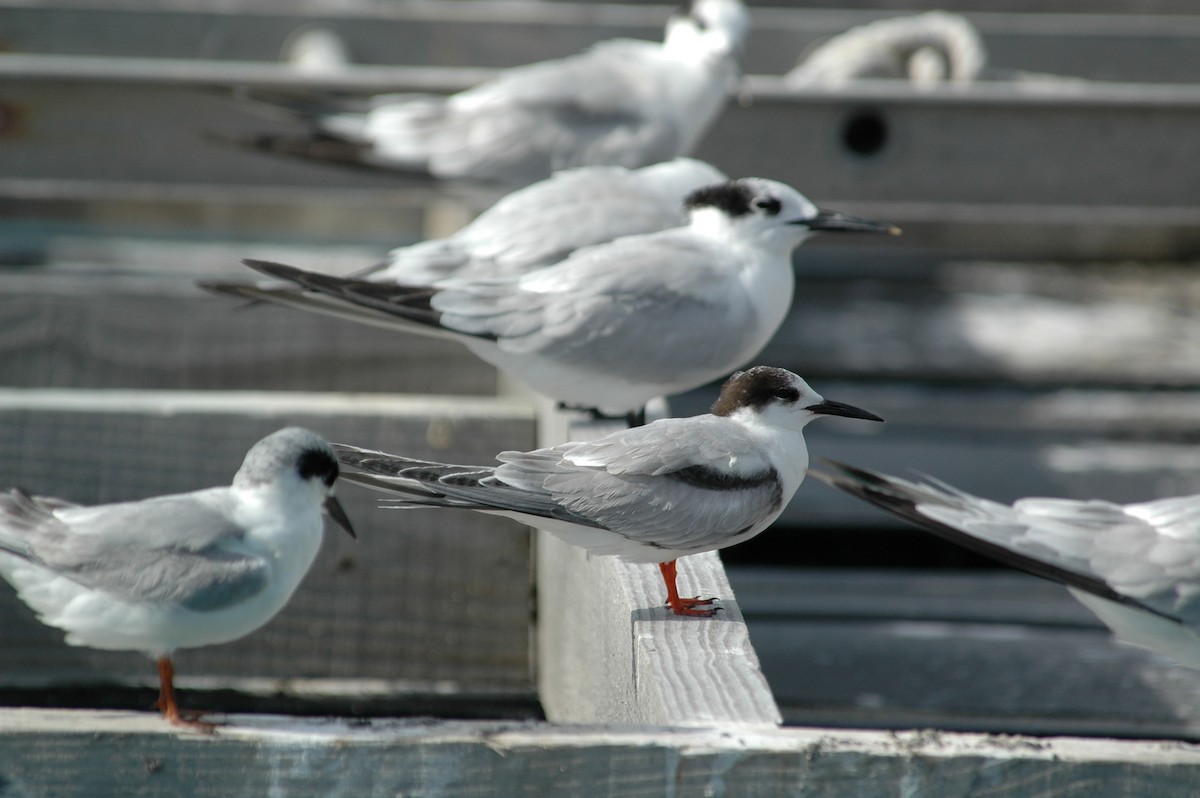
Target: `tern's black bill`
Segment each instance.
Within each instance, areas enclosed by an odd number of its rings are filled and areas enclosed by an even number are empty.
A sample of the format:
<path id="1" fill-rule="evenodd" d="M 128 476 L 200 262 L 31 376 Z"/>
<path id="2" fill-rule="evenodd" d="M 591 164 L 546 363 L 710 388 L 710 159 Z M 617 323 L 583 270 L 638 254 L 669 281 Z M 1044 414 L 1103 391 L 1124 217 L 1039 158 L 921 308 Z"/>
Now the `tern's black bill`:
<path id="1" fill-rule="evenodd" d="M 349 519 L 342 506 L 335 496 L 331 495 L 325 499 L 324 505 L 324 509 L 328 516 L 352 538 L 357 539 L 357 536 Z"/>
<path id="2" fill-rule="evenodd" d="M 805 408 L 812 413 L 883 422 L 884 419 L 868 411 L 840 402 L 825 400 L 819 403 L 809 406 Z"/>
<path id="3" fill-rule="evenodd" d="M 815 217 L 795 222 L 795 224 L 803 224 L 815 231 L 842 232 L 865 232 L 894 235 L 900 235 L 901 229 L 891 223 L 883 223 L 837 211 L 820 210 Z"/>

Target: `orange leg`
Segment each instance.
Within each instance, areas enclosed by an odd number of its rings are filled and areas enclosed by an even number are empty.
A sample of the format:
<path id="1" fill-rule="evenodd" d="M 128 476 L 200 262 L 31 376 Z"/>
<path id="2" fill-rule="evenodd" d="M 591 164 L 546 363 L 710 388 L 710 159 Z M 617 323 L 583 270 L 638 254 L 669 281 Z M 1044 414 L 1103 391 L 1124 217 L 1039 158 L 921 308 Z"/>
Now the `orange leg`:
<path id="1" fill-rule="evenodd" d="M 719 608 L 697 609 L 698 606 L 713 604 L 714 598 L 703 599 L 695 597 L 680 597 L 676 585 L 676 560 L 658 564 L 667 589 L 667 604 L 675 615 L 710 617 L 720 610 Z"/>
<path id="2" fill-rule="evenodd" d="M 215 730 L 216 724 L 198 721 L 199 713 L 190 713 L 186 717 L 178 706 L 173 685 L 174 672 L 173 663 L 168 655 L 157 659 L 157 664 L 160 681 L 160 693 L 154 706 L 161 711 L 166 720 L 174 725 L 210 733 Z"/>

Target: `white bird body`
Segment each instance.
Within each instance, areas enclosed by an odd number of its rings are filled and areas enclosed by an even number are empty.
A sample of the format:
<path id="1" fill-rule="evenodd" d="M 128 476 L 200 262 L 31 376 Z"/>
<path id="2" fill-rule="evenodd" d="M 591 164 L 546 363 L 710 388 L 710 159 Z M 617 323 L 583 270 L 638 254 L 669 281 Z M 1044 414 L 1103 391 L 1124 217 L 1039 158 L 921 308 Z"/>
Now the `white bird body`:
<path id="1" fill-rule="evenodd" d="M 250 450 L 231 485 L 131 502 L 84 507 L 60 500 L 31 496 L 17 489 L 0 495 L 0 573 L 45 624 L 65 630 L 68 644 L 111 650 L 137 650 L 166 661 L 176 649 L 229 642 L 260 628 L 285 606 L 315 558 L 323 535 L 322 507 L 350 532 L 349 524 L 331 492 L 339 468 L 328 443 L 306 429 L 286 428 L 263 439 Z M 164 694 L 170 692 L 169 680 L 164 679 Z"/>
<path id="2" fill-rule="evenodd" d="M 693 609 L 698 600 L 678 598 L 674 582 L 675 558 L 734 545 L 759 534 L 777 518 L 803 480 L 809 459 L 802 429 L 820 414 L 882 421 L 877 416 L 850 406 L 825 400 L 796 375 L 779 368 L 757 367 L 730 377 L 711 413 L 687 419 L 665 419 L 586 442 L 574 442 L 528 452 L 501 452 L 498 466 L 460 466 L 426 462 L 335 443 L 335 448 L 347 470 L 343 479 L 400 496 L 397 508 L 455 507 L 508 517 L 543 529 L 593 553 L 641 563 L 659 562 L 668 587 L 668 602 L 677 614 L 710 614 Z"/>
<path id="3" fill-rule="evenodd" d="M 897 233 L 893 226 L 819 209 L 795 189 L 775 181 L 747 178 L 705 187 L 688 196 L 689 225 L 580 248 L 558 264 L 511 277 L 443 280 L 420 288 L 352 278 L 336 278 L 260 261 L 245 262 L 260 272 L 293 284 L 284 287 L 206 284 L 212 289 L 418 333 L 461 341 L 479 356 L 546 396 L 575 405 L 623 413 L 640 407 L 652 398 L 698 387 L 750 362 L 779 328 L 791 304 L 794 282 L 790 252 L 817 230 Z"/>
<path id="4" fill-rule="evenodd" d="M 1121 638 L 1169 657 L 1193 669 L 1200 667 L 1200 496 L 1188 496 L 1124 505 L 1098 500 L 1027 498 L 1008 505 L 980 498 L 941 483 L 917 483 L 861 469 L 831 463 L 835 473 L 812 472 L 814 476 L 847 492 L 871 502 L 945 538 L 1039 576 L 1061 582 Z"/>
<path id="5" fill-rule="evenodd" d="M 447 97 L 424 95 L 382 95 L 374 97 L 365 111 L 316 112 L 308 115 L 320 134 L 356 145 L 356 159 L 377 166 L 425 172 L 439 179 L 461 179 L 527 185 L 563 168 L 603 164 L 637 167 L 690 153 L 719 113 L 738 71 L 738 55 L 748 27 L 748 16 L 740 0 L 695 0 L 681 13 L 671 16 L 662 42 L 619 39 L 602 42 L 575 56 L 510 68 L 483 84 Z M 271 150 L 273 142 L 269 137 L 257 145 Z"/>

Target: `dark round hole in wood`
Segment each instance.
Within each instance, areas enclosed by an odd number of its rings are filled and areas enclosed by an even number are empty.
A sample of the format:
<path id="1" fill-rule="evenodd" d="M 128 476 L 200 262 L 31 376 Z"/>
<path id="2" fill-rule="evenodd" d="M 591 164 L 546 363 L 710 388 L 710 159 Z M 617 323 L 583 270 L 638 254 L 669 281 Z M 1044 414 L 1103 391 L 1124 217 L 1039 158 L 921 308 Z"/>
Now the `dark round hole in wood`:
<path id="1" fill-rule="evenodd" d="M 842 137 L 845 147 L 857 155 L 864 156 L 871 156 L 882 150 L 887 142 L 889 132 L 886 121 L 879 113 L 872 111 L 862 111 L 856 113 L 847 120 L 842 131 Z"/>

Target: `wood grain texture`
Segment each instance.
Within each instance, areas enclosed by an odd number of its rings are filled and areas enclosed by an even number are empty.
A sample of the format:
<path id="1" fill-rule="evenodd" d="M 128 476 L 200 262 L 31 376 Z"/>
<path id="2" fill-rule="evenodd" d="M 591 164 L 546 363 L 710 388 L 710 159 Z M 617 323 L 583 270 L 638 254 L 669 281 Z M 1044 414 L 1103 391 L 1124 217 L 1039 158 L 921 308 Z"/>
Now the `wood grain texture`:
<path id="1" fill-rule="evenodd" d="M 269 716 L 238 716 L 214 738 L 174 732 L 149 714 L 0 711 L 0 795 L 17 796 L 51 794 L 65 798 L 120 795 L 262 796 L 399 795 L 438 798 L 506 798 L 589 795 L 599 798 L 660 795 L 762 798 L 781 795 L 862 798 L 985 796 L 992 798 L 1124 798 L 1153 795 L 1157 798 L 1192 798 L 1200 774 L 1200 748 L 1187 744 L 953 734 L 929 731 L 893 733 L 820 729 L 623 729 L 530 724 L 388 721 L 350 725 L 336 721 L 301 721 Z"/>
<path id="2" fill-rule="evenodd" d="M 377 509 L 379 494 L 347 488 L 339 494 L 359 533 L 359 541 L 329 533 L 316 562 L 287 607 L 263 629 L 232 644 L 181 652 L 178 661 L 183 686 L 191 677 L 364 678 L 532 687 L 530 546 L 527 531 L 511 522 L 467 513 L 397 513 Z M 20 484 L 36 493 L 62 496 L 84 503 L 118 501 L 227 483 L 252 442 L 287 423 L 307 426 L 334 440 L 403 452 L 419 457 L 486 463 L 500 449 L 530 447 L 534 428 L 527 406 L 496 400 L 460 404 L 447 400 L 368 400 L 341 395 L 131 393 L 7 391 L 0 395 L 0 437 L 7 455 L 0 463 L 0 485 Z M 60 632 L 40 625 L 5 585 L 0 598 L 0 681 L 17 684 L 152 681 L 152 667 L 143 657 L 64 646 Z"/>
<path id="3" fill-rule="evenodd" d="M 612 557 L 590 557 L 587 552 L 541 532 L 537 544 L 539 690 L 548 719 L 560 722 L 690 726 L 778 724 L 780 716 L 762 673 L 733 593 L 716 553 L 689 556 L 679 561 L 679 588 L 682 595 L 718 596 L 722 612 L 709 619 L 676 617 L 665 606 L 665 589 L 656 565 L 623 563 Z M 543 442 L 587 439 L 613 429 L 609 424 L 575 425 Z"/>

